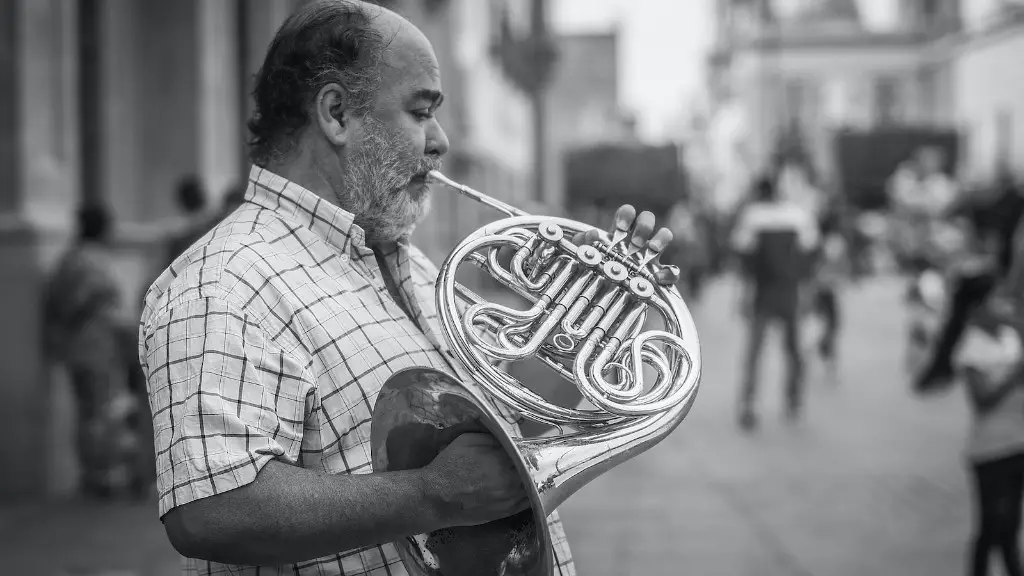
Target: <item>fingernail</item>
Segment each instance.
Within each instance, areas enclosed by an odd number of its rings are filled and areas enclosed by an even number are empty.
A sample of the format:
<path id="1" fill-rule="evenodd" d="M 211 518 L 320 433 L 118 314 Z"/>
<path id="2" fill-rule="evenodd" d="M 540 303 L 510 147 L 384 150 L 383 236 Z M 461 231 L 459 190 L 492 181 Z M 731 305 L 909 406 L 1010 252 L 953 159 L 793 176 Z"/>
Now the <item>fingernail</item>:
<path id="1" fill-rule="evenodd" d="M 663 242 L 655 238 L 651 240 L 648 244 L 649 248 L 654 251 L 659 252 L 663 250 L 664 246 Z"/>
<path id="2" fill-rule="evenodd" d="M 621 230 L 628 230 L 630 226 L 630 222 L 627 219 L 621 218 L 616 220 L 616 227 Z"/>

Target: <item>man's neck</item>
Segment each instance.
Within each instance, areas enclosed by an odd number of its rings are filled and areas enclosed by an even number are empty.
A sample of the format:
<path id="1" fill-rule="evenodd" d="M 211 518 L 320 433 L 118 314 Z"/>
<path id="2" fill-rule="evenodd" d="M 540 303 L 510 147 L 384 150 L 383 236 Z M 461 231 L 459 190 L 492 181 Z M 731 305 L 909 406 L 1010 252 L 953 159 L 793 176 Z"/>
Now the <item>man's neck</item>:
<path id="1" fill-rule="evenodd" d="M 328 178 L 310 155 L 305 150 L 301 149 L 296 151 L 284 161 L 268 163 L 264 168 L 306 189 L 332 204 L 337 205 L 337 195 Z"/>

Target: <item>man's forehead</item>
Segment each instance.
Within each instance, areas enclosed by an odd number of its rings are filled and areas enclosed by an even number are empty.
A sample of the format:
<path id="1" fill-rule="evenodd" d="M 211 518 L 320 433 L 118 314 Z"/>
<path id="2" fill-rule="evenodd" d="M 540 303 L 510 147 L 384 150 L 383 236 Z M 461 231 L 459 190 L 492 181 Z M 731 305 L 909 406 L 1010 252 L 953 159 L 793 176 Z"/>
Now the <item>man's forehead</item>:
<path id="1" fill-rule="evenodd" d="M 429 100 L 437 104 L 443 99 L 441 95 L 441 81 L 438 65 L 431 53 L 426 53 L 421 50 L 402 49 L 393 51 L 389 57 L 385 58 L 382 82 L 381 98 L 395 103 L 413 100 Z"/>
<path id="2" fill-rule="evenodd" d="M 440 82 L 440 70 L 432 48 L 425 38 L 396 37 L 388 46 L 385 52 L 384 63 L 388 73 L 401 76 L 406 79 L 424 76 L 435 82 Z"/>

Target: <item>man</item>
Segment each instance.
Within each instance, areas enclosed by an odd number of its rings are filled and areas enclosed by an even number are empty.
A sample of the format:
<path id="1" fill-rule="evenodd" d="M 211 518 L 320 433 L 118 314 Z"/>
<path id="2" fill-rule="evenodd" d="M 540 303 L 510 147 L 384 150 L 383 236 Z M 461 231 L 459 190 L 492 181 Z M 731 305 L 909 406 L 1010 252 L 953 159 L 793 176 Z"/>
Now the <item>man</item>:
<path id="1" fill-rule="evenodd" d="M 1021 286 L 1021 264 L 1015 257 L 1019 240 L 1019 225 L 1024 209 L 1020 194 L 1009 176 L 1003 174 L 998 183 L 998 195 L 994 200 L 977 204 L 969 203 L 961 209 L 968 221 L 975 248 L 969 257 L 960 256 L 953 264 L 950 274 L 953 278 L 950 302 L 946 309 L 946 316 L 936 339 L 934 349 L 929 351 L 929 362 L 916 376 L 914 386 L 917 391 L 925 392 L 945 388 L 954 377 L 952 360 L 972 313 L 988 300 L 1000 301 L 1010 286 Z"/>
<path id="2" fill-rule="evenodd" d="M 209 215 L 206 211 L 208 194 L 197 176 L 189 176 L 180 181 L 176 192 L 178 205 L 185 219 L 183 227 L 175 232 L 169 240 L 166 263 L 172 262 L 213 226 Z"/>
<path id="3" fill-rule="evenodd" d="M 935 147 L 924 147 L 918 153 L 918 163 L 921 168 L 920 182 L 921 208 L 933 218 L 940 218 L 952 205 L 956 201 L 958 194 L 957 184 L 944 170 L 945 156 L 941 148 Z"/>
<path id="4" fill-rule="evenodd" d="M 372 410 L 381 386 L 395 371 L 422 365 L 462 376 L 442 337 L 433 298 L 437 268 L 409 243 L 408 235 L 427 210 L 430 196 L 424 177 L 448 150 L 448 141 L 434 114 L 443 99 L 437 60 L 428 40 L 410 23 L 388 10 L 349 0 L 318 0 L 305 4 L 284 23 L 271 44 L 254 90 L 257 112 L 250 123 L 253 166 L 245 202 L 171 265 L 148 292 L 140 330 L 140 356 L 148 378 L 158 457 L 159 510 L 171 543 L 185 556 L 185 572 L 192 574 L 407 574 L 393 542 L 447 527 L 478 525 L 510 516 L 529 507 L 522 483 L 496 439 L 471 432 L 457 437 L 424 468 L 373 474 L 369 445 Z M 635 245 L 664 246 L 672 237 L 665 229 L 652 236 L 654 216 L 625 207 L 616 214 L 621 226 L 632 226 Z M 576 573 L 557 513 L 549 517 L 557 574 Z M 560 383 L 536 391 L 552 400 L 580 401 Z"/>
<path id="5" fill-rule="evenodd" d="M 840 227 L 840 216 L 836 212 L 822 216 L 819 223 L 820 243 L 813 267 L 814 271 L 811 280 L 814 296 L 814 310 L 821 322 L 822 329 L 818 345 L 818 354 L 825 365 L 833 382 L 838 383 L 838 362 L 836 344 L 841 326 L 842 314 L 840 293 L 843 285 L 850 275 L 850 261 L 845 237 Z"/>
<path id="6" fill-rule="evenodd" d="M 732 247 L 740 258 L 748 289 L 747 309 L 750 332 L 740 403 L 740 425 L 747 430 L 755 428 L 757 421 L 754 405 L 760 356 L 765 333 L 770 324 L 777 322 L 782 325 L 788 367 L 787 386 L 787 414 L 794 419 L 801 409 L 803 369 L 799 329 L 801 297 L 808 275 L 811 255 L 817 244 L 818 232 L 813 217 L 797 205 L 778 199 L 775 184 L 765 177 L 756 184 L 754 200 L 743 208 L 733 232 Z"/>
<path id="7" fill-rule="evenodd" d="M 702 295 L 703 281 L 706 271 L 708 258 L 706 244 L 705 228 L 694 206 L 695 201 L 678 201 L 668 213 L 668 227 L 673 233 L 673 243 L 666 251 L 663 261 L 679 266 L 683 273 L 685 281 L 684 294 L 691 305 L 699 302 Z"/>

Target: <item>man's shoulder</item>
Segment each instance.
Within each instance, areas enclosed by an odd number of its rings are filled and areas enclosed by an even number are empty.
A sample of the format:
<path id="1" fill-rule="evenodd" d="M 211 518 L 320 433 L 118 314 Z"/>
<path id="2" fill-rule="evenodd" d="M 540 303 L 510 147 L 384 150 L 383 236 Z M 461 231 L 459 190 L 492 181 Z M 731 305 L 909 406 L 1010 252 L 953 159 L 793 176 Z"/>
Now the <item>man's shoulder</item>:
<path id="1" fill-rule="evenodd" d="M 246 306 L 244 294 L 251 293 L 275 273 L 275 269 L 286 266 L 291 257 L 280 243 L 273 240 L 288 232 L 286 224 L 267 211 L 257 214 L 247 214 L 243 211 L 231 214 L 211 227 L 207 233 L 177 257 L 162 273 L 148 290 L 145 299 L 144 324 L 147 316 L 162 313 L 184 302 L 207 298 L 221 299 L 230 305 Z"/>

